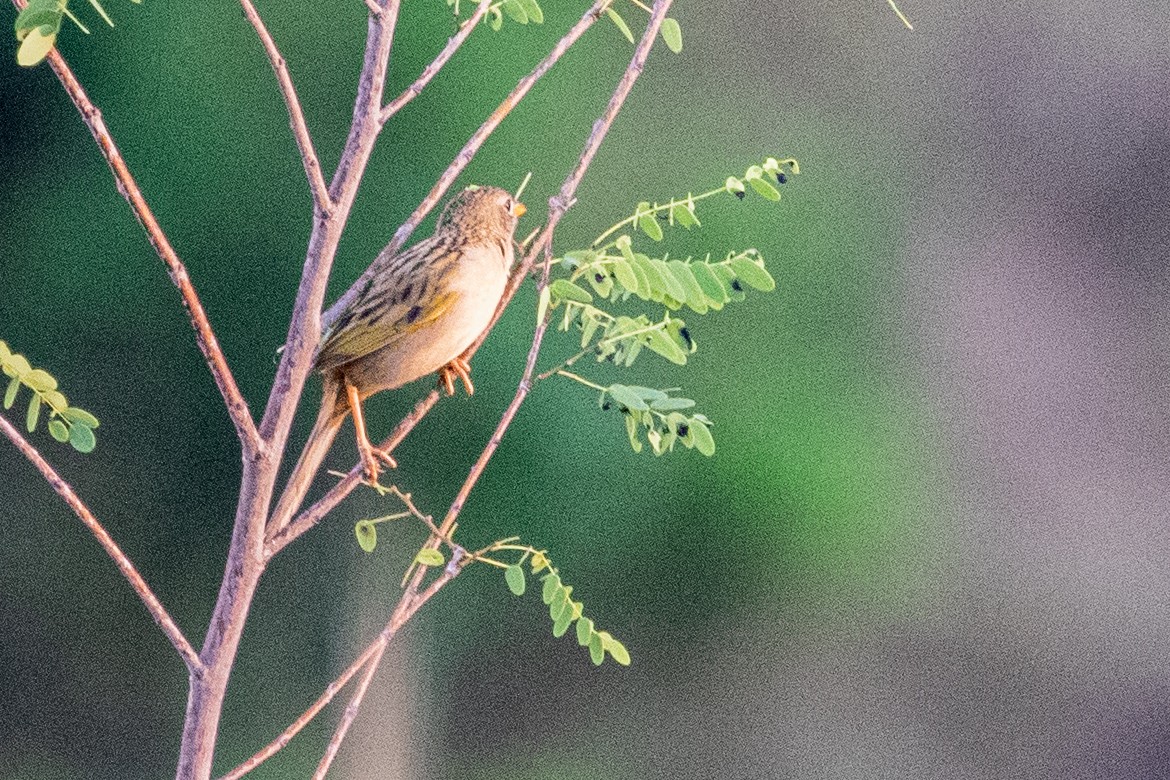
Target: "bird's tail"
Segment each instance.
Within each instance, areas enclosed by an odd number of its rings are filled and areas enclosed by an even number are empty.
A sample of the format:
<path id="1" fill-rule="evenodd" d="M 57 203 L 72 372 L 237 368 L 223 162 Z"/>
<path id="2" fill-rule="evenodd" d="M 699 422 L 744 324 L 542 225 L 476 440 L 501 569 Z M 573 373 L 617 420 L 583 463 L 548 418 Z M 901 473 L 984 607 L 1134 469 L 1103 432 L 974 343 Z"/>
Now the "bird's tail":
<path id="1" fill-rule="evenodd" d="M 300 507 L 318 470 L 337 434 L 349 408 L 343 401 L 341 382 L 337 378 L 326 375 L 321 408 L 314 426 L 296 464 L 293 469 L 270 520 L 269 528 L 277 531 L 287 525 Z"/>

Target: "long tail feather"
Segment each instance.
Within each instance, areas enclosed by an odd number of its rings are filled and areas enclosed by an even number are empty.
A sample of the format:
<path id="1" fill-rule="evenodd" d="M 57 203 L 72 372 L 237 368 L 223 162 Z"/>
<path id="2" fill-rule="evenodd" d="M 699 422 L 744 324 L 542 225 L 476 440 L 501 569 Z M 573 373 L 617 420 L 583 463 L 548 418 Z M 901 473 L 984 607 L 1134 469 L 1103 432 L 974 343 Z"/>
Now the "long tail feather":
<path id="1" fill-rule="evenodd" d="M 321 409 L 313 428 L 272 515 L 269 527 L 277 531 L 288 524 L 299 509 L 308 491 L 346 416 L 348 407 L 343 402 L 341 381 L 328 375 L 325 380 Z"/>

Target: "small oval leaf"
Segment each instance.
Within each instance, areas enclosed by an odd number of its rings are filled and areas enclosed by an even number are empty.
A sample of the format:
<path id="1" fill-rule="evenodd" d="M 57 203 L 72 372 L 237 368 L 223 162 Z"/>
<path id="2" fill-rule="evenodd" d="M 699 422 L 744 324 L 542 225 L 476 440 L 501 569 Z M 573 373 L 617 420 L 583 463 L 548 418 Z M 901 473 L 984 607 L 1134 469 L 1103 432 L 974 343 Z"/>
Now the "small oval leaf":
<path id="1" fill-rule="evenodd" d="M 576 634 L 579 645 L 584 646 L 588 646 L 594 634 L 594 625 L 592 619 L 585 617 L 581 617 L 576 624 Z"/>
<path id="2" fill-rule="evenodd" d="M 361 520 L 355 524 L 355 534 L 360 548 L 369 554 L 375 550 L 377 542 L 377 536 L 376 525 L 369 520 Z"/>
<path id="3" fill-rule="evenodd" d="M 526 589 L 526 579 L 524 571 L 520 565 L 515 564 L 508 566 L 505 570 L 505 581 L 510 591 L 517 596 L 522 596 Z"/>
<path id="4" fill-rule="evenodd" d="M 48 424 L 48 430 L 55 440 L 63 443 L 69 440 L 69 428 L 61 419 L 51 419 Z"/>
<path id="5" fill-rule="evenodd" d="M 755 289 L 766 292 L 775 289 L 775 281 L 763 266 L 746 257 L 740 256 L 730 259 L 729 266 L 737 277 Z"/>
<path id="6" fill-rule="evenodd" d="M 70 428 L 69 435 L 69 440 L 71 445 L 78 451 L 82 453 L 87 453 L 92 452 L 96 445 L 96 439 L 92 429 L 82 425 L 74 425 Z"/>
<path id="7" fill-rule="evenodd" d="M 445 558 L 439 550 L 430 548 L 424 548 L 416 554 L 415 561 L 421 565 L 435 567 L 442 566 L 445 562 Z"/>
<path id="8" fill-rule="evenodd" d="M 549 286 L 550 293 L 559 301 L 571 301 L 581 303 L 592 303 L 593 299 L 592 295 L 583 288 L 572 282 L 566 279 L 555 279 Z"/>
<path id="9" fill-rule="evenodd" d="M 27 374 L 23 378 L 24 383 L 36 391 L 43 394 L 49 391 L 56 390 L 58 386 L 57 380 L 47 372 L 42 369 L 34 369 Z"/>
<path id="10" fill-rule="evenodd" d="M 97 418 L 89 412 L 77 407 L 69 407 L 61 411 L 62 416 L 72 422 L 83 425 L 90 428 L 97 428 L 100 424 Z"/>
<path id="11" fill-rule="evenodd" d="M 34 431 L 38 422 L 42 403 L 41 399 L 39 395 L 34 394 L 30 399 L 26 418 L 26 423 L 27 431 L 31 433 Z"/>
<path id="12" fill-rule="evenodd" d="M 680 26 L 676 19 L 668 17 L 663 20 L 660 29 L 660 33 L 663 39 L 670 50 L 675 53 L 680 53 L 682 49 L 682 38 Z"/>
<path id="13" fill-rule="evenodd" d="M 610 19 L 618 28 L 631 44 L 636 43 L 633 34 L 624 20 L 611 6 L 606 9 L 607 15 Z"/>

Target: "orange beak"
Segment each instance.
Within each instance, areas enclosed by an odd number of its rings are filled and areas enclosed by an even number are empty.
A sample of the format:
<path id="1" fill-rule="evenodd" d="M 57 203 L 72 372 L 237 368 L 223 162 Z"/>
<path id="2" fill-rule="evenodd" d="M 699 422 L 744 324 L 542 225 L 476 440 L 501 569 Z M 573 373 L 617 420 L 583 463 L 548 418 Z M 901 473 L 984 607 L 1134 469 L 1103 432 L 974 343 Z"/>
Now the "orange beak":
<path id="1" fill-rule="evenodd" d="M 526 206 L 522 203 L 518 202 L 514 204 L 512 211 L 513 216 L 518 218 L 523 216 L 527 210 Z"/>

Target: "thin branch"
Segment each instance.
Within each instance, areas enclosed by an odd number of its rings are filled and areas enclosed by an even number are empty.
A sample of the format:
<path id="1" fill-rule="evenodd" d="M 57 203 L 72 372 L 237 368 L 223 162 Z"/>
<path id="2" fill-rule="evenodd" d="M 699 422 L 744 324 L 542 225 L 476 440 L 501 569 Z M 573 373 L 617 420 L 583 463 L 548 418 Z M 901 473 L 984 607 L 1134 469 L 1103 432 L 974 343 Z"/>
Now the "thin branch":
<path id="1" fill-rule="evenodd" d="M 340 676 L 330 683 L 320 697 L 282 732 L 278 737 L 248 759 L 223 776 L 218 780 L 237 780 L 287 745 L 295 735 L 301 731 L 340 691 L 349 681 L 377 652 L 379 656 L 386 646 L 375 640 L 363 652 Z"/>
<path id="2" fill-rule="evenodd" d="M 389 642 L 401 627 L 439 590 L 458 574 L 463 564 L 457 561 L 453 567 L 449 564 L 442 574 L 422 593 L 408 605 L 401 601 L 385 628 L 340 675 L 328 685 L 323 694 L 275 739 L 248 759 L 223 776 L 218 780 L 237 780 L 283 748 L 329 704 L 352 678 L 366 666 L 367 672 L 359 682 L 355 695 L 359 704 Z M 347 715 L 351 710 L 356 715 L 357 709 L 352 698 L 346 710 Z M 334 746 L 330 759 L 337 753 Z"/>
<path id="3" fill-rule="evenodd" d="M 182 658 L 190 673 L 195 676 L 202 674 L 203 666 L 196 652 L 133 564 L 71 487 L 5 417 L 0 416 L 0 429 L 34 465 L 54 490 L 86 526 L 113 561 L 142 601 L 159 627 Z"/>
<path id="4" fill-rule="evenodd" d="M 390 640 L 407 621 L 433 596 L 456 576 L 471 559 L 457 555 L 448 562 L 441 574 L 421 593 L 405 592 L 401 598 L 389 622 L 372 646 L 377 648 L 372 654 L 364 674 L 346 707 L 342 719 L 338 725 L 313 776 L 313 780 L 323 780 L 360 708 L 366 692 Z M 425 574 L 426 568 L 419 566 L 419 576 Z"/>
<path id="5" fill-rule="evenodd" d="M 128 202 L 158 255 L 167 266 L 173 282 L 178 288 L 196 334 L 196 340 L 220 391 L 247 458 L 254 458 L 263 446 L 246 403 L 238 387 L 187 271 L 150 209 L 105 123 L 99 109 L 94 105 L 60 53 L 55 48 L 48 53 L 48 61 L 94 137 L 115 178 L 119 190 Z M 19 8 L 24 8 L 24 0 L 15 0 Z"/>
<path id="6" fill-rule="evenodd" d="M 435 207 L 487 139 L 537 82 L 598 19 L 611 0 L 598 0 L 561 39 L 544 59 L 526 76 L 519 81 L 514 89 L 470 138 L 410 217 L 400 226 L 384 252 L 392 254 L 402 248 L 413 232 L 430 211 Z M 368 268 L 356 283 L 322 315 L 322 322 L 326 327 L 333 322 L 359 292 L 373 270 Z"/>
<path id="7" fill-rule="evenodd" d="M 420 94 L 423 89 L 437 74 L 470 35 L 486 13 L 493 0 L 480 0 L 474 14 L 462 23 L 456 35 L 450 38 L 447 44 L 416 80 L 382 110 L 379 117 L 379 126 L 383 125 L 408 103 Z"/>
<path id="8" fill-rule="evenodd" d="M 251 0 L 240 0 L 245 15 L 257 33 L 274 70 L 290 119 L 291 128 L 301 155 L 308 181 L 319 213 L 327 218 L 331 212 L 333 205 L 305 119 L 302 109 L 285 60 L 255 8 Z"/>

